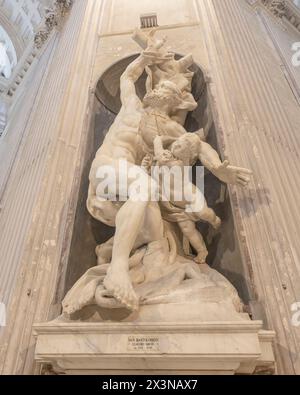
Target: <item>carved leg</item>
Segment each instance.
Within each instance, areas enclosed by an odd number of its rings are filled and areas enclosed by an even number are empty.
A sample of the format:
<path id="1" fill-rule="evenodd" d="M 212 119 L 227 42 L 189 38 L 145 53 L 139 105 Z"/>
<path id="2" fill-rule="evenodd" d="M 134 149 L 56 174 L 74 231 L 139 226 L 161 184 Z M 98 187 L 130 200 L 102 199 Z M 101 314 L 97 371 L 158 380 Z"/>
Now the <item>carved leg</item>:
<path id="1" fill-rule="evenodd" d="M 218 229 L 220 228 L 221 224 L 221 219 L 217 216 L 213 210 L 207 207 L 200 213 L 200 215 L 201 219 L 207 222 L 212 225 L 213 228 L 217 230 Z"/>
<path id="2" fill-rule="evenodd" d="M 141 225 L 148 202 L 135 202 L 128 200 L 120 210 L 116 219 L 116 231 L 113 248 L 111 265 L 104 281 L 104 285 L 108 291 L 112 292 L 115 298 L 120 301 L 129 308 L 135 310 L 138 306 L 138 300 L 131 283 L 129 273 L 129 257 L 141 226 Z"/>
<path id="3" fill-rule="evenodd" d="M 98 265 L 101 265 L 106 264 L 111 262 L 114 237 L 113 237 L 106 242 L 102 244 L 97 246 L 95 252 L 97 256 Z"/>
<path id="4" fill-rule="evenodd" d="M 197 252 L 197 256 L 195 259 L 195 261 L 201 264 L 205 263 L 208 253 L 205 243 L 202 236 L 198 230 L 196 228 L 196 224 L 192 221 L 185 221 L 183 222 L 179 222 L 179 226 L 183 233 L 188 239 L 191 244 Z"/>
<path id="5" fill-rule="evenodd" d="M 130 309 L 135 310 L 138 308 L 138 298 L 133 288 L 129 272 L 129 257 L 136 243 L 138 236 L 142 230 L 147 210 L 151 207 L 150 200 L 151 193 L 150 186 L 151 180 L 147 174 L 144 174 L 144 179 L 139 178 L 139 184 L 143 194 L 143 198 L 137 200 L 133 194 L 130 195 L 128 200 L 120 209 L 116 217 L 116 231 L 114 239 L 111 264 L 104 282 L 105 288 L 118 300 L 124 305 Z M 127 182 L 130 192 L 130 183 L 135 181 L 131 179 L 126 179 L 128 172 L 121 174 L 122 170 L 117 162 L 115 167 L 118 174 L 118 178 L 119 184 L 123 182 Z M 146 235 L 146 239 L 151 239 L 152 236 L 159 237 L 160 230 L 160 222 L 155 229 L 151 229 L 150 233 Z M 124 186 L 118 185 L 124 190 Z M 154 221 L 150 224 L 154 227 Z M 129 167 L 134 165 L 127 164 Z"/>
<path id="6" fill-rule="evenodd" d="M 220 219 L 212 209 L 207 206 L 207 203 L 202 193 L 196 186 L 192 185 L 191 189 L 193 190 L 192 195 L 188 198 L 190 198 L 190 207 L 193 211 L 195 217 L 199 219 L 199 221 L 203 221 L 207 222 L 212 225 L 214 229 L 218 229 L 219 228 L 221 224 L 221 220 Z"/>

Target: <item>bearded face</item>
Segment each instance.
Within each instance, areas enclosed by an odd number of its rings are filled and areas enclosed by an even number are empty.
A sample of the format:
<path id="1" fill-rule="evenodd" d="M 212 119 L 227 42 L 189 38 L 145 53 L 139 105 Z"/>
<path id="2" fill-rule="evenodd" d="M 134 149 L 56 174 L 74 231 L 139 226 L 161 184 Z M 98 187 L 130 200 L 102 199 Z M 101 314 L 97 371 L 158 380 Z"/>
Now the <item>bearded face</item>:
<path id="1" fill-rule="evenodd" d="M 180 104 L 181 100 L 176 93 L 172 90 L 164 83 L 163 83 L 156 89 L 154 89 L 146 94 L 144 98 L 143 102 L 146 107 L 148 106 L 152 108 L 156 108 L 160 109 L 166 107 L 166 105 L 171 109 Z"/>
<path id="2" fill-rule="evenodd" d="M 153 90 L 145 95 L 143 102 L 145 106 L 153 108 L 159 108 L 166 105 L 169 101 L 167 96 L 162 94 L 163 93 L 158 90 Z"/>

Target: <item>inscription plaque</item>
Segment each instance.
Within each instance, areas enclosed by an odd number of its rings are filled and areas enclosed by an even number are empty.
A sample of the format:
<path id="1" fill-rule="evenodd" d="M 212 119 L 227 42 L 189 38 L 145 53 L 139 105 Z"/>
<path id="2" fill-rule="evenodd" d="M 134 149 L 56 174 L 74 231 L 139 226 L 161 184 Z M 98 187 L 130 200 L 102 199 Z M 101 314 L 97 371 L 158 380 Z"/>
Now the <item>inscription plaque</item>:
<path id="1" fill-rule="evenodd" d="M 128 351 L 150 352 L 157 352 L 160 350 L 160 346 L 159 337 L 155 336 L 147 335 L 132 335 L 128 337 Z"/>

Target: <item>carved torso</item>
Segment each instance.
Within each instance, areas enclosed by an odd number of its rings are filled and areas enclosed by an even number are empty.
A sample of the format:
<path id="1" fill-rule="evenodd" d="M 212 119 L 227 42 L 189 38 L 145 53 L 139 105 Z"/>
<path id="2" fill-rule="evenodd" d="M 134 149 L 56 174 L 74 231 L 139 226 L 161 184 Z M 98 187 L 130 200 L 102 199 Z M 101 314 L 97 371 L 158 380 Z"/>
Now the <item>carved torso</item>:
<path id="1" fill-rule="evenodd" d="M 179 137 L 186 133 L 185 129 L 179 124 L 166 115 L 154 110 L 137 110 L 129 114 L 122 109 L 116 119 L 106 136 L 103 144 L 97 152 L 97 157 L 102 156 L 108 156 L 114 159 L 126 158 L 130 162 L 139 165 L 144 157 L 148 153 L 153 153 L 153 141 L 157 135 L 165 135 L 173 137 Z"/>
<path id="2" fill-rule="evenodd" d="M 153 144 L 155 137 L 160 136 L 168 136 L 177 138 L 181 136 L 186 133 L 186 130 L 178 123 L 174 121 L 168 116 L 163 114 L 156 110 L 151 110 L 144 113 L 141 119 L 140 128 L 139 132 L 142 137 L 144 149 L 147 153 L 153 154 Z"/>

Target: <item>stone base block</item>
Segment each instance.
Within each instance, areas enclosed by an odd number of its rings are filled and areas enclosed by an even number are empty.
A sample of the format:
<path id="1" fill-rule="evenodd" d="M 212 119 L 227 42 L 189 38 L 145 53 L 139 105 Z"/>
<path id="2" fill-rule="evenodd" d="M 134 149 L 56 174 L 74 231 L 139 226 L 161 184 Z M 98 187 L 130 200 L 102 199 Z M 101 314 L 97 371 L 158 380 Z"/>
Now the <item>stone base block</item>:
<path id="1" fill-rule="evenodd" d="M 273 374 L 275 365 L 272 344 L 275 334 L 269 331 L 261 330 L 263 324 L 259 321 L 244 320 L 227 322 L 188 322 L 172 323 L 168 322 L 150 323 L 68 323 L 55 321 L 44 324 L 36 324 L 34 328 L 37 341 L 35 356 L 37 362 L 51 364 L 56 372 L 68 374 L 178 374 L 252 374 L 256 372 L 268 374 Z"/>

